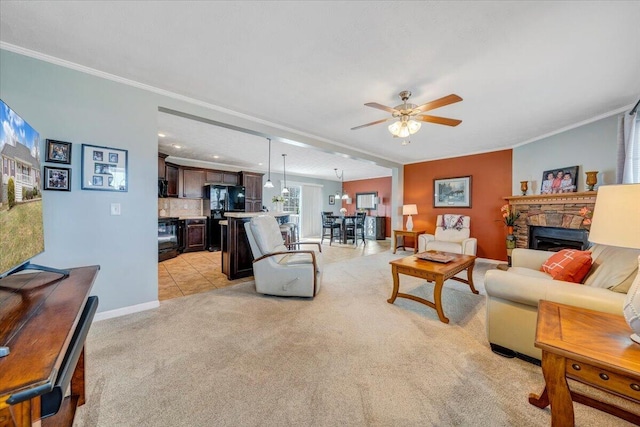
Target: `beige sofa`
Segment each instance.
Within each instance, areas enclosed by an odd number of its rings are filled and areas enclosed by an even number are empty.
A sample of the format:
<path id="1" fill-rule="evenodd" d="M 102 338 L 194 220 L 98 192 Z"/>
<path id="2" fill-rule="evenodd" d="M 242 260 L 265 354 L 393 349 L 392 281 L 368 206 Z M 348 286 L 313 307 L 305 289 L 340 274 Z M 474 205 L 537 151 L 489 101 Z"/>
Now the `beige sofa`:
<path id="1" fill-rule="evenodd" d="M 509 357 L 518 356 L 526 358 L 541 359 L 541 351 L 534 346 L 538 301 L 545 300 L 622 315 L 622 308 L 626 293 L 638 272 L 638 257 L 640 251 L 599 245 L 595 245 L 591 248 L 593 263 L 592 267 L 582 284 L 572 283 L 554 280 L 540 269 L 545 260 L 555 253 L 525 249 L 514 249 L 512 253 L 512 267 L 507 271 L 491 270 L 486 273 L 485 282 L 487 301 L 486 333 L 493 352 Z"/>

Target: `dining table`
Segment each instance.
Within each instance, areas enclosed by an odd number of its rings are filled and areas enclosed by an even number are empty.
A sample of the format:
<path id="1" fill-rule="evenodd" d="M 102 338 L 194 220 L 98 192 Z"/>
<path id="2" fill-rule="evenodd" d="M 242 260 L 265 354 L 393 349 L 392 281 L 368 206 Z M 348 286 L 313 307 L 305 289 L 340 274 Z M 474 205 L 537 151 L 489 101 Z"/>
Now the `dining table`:
<path id="1" fill-rule="evenodd" d="M 350 221 L 355 224 L 356 219 L 358 215 L 331 215 L 326 217 L 340 224 L 340 243 L 346 244 L 347 242 L 346 226 Z"/>

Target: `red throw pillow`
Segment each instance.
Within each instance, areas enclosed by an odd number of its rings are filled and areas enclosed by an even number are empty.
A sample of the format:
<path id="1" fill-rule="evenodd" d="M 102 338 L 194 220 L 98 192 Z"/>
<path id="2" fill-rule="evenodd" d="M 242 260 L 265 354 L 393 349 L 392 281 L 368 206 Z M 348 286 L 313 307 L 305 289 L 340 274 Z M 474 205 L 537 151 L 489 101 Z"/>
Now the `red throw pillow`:
<path id="1" fill-rule="evenodd" d="M 589 272 L 592 264 L 591 252 L 568 249 L 564 249 L 553 255 L 542 265 L 541 270 L 551 275 L 554 280 L 559 280 L 576 283 L 580 283 Z"/>

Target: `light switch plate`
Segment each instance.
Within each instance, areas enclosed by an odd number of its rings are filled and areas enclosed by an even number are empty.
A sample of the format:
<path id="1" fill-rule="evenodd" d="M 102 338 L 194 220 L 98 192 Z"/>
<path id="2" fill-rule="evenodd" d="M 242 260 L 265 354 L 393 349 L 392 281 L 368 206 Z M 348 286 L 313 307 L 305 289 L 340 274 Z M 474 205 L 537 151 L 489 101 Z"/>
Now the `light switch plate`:
<path id="1" fill-rule="evenodd" d="M 121 214 L 121 207 L 120 203 L 111 203 L 110 210 L 112 216 L 122 215 Z"/>

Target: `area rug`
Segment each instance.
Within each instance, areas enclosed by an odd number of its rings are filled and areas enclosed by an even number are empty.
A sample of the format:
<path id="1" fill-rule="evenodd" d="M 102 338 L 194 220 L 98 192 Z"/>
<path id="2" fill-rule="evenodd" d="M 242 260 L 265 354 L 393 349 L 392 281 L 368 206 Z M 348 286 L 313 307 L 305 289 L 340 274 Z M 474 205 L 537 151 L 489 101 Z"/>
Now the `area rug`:
<path id="1" fill-rule="evenodd" d="M 392 289 L 389 261 L 403 256 L 387 252 L 326 265 L 322 290 L 314 299 L 269 297 L 257 294 L 251 282 L 163 302 L 158 309 L 94 323 L 87 341 L 87 403 L 77 411 L 75 426 L 485 426 L 550 426 L 550 412 L 530 406 L 527 399 L 530 392 L 541 393 L 544 383 L 539 367 L 521 360 L 503 358 L 491 352 L 485 334 L 484 274 L 493 264 L 479 262 L 473 274 L 480 295 L 473 295 L 465 284 L 447 280 L 443 293 L 443 307 L 451 323 L 441 324 L 434 309 L 400 298 L 393 305 L 387 302 Z M 583 426 L 621 426 L 627 423 L 576 403 L 576 424 Z M 415 278 L 401 276 L 401 290 L 432 299 L 433 285 Z"/>

